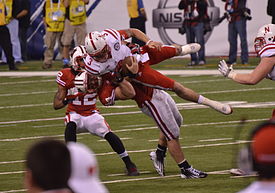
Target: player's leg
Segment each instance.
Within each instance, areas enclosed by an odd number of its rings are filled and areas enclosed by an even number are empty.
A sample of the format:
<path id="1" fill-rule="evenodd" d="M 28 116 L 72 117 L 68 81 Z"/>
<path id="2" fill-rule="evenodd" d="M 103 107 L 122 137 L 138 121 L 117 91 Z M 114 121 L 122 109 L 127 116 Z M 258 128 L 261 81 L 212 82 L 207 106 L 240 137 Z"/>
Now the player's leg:
<path id="1" fill-rule="evenodd" d="M 179 113 L 178 109 L 177 112 L 173 112 L 175 108 L 170 106 L 176 104 L 172 102 L 173 100 L 169 94 L 163 91 L 159 90 L 155 90 L 153 97 L 150 101 L 145 101 L 144 105 L 146 106 L 142 108 L 143 112 L 153 118 L 157 124 L 167 141 L 168 149 L 173 158 L 178 165 L 181 170 L 181 173 L 186 172 L 186 170 L 196 170 L 189 165 L 189 164 L 185 158 L 180 145 L 179 141 L 179 137 L 180 129 L 177 121 L 174 115 Z M 193 173 L 186 177 L 190 178 L 202 178 L 207 176 L 207 174 L 203 172 L 197 170 L 196 169 L 197 173 Z M 165 144 L 161 134 L 160 138 L 162 139 L 160 141 L 164 146 Z"/>
<path id="2" fill-rule="evenodd" d="M 150 60 L 149 62 L 151 66 L 152 65 L 157 64 L 163 61 L 173 57 L 176 56 L 181 56 L 189 54 L 198 52 L 200 49 L 200 44 L 196 43 L 191 43 L 183 46 L 177 44 L 169 45 L 171 46 L 166 45 L 162 46 L 160 50 L 159 50 L 155 48 L 149 48 L 148 46 L 144 46 L 144 51 L 141 53 L 148 53 Z"/>
<path id="3" fill-rule="evenodd" d="M 154 151 L 150 152 L 149 156 L 153 163 L 153 165 L 155 169 L 160 176 L 164 176 L 165 174 L 165 170 L 164 163 L 166 155 L 167 146 L 167 142 L 165 138 L 165 137 L 161 131 L 160 133 L 159 140 L 156 151 Z"/>
<path id="4" fill-rule="evenodd" d="M 66 124 L 65 133 L 64 131 L 65 142 L 76 142 L 77 140 L 76 132 L 77 130 L 77 124 L 78 124 L 80 119 L 80 115 L 75 113 L 73 114 L 67 114 L 65 118 L 65 126 Z"/>
<path id="5" fill-rule="evenodd" d="M 109 126 L 105 120 L 103 116 L 97 113 L 94 113 L 93 115 L 85 117 L 85 119 L 83 122 L 83 127 L 86 128 L 91 133 L 107 140 L 107 141 L 115 152 L 116 152 L 123 161 L 125 164 L 127 171 L 127 175 L 131 176 L 135 176 L 139 175 L 139 173 L 137 169 L 135 164 L 131 161 L 130 157 L 127 152 L 122 142 L 118 136 L 112 132 L 111 131 Z"/>
<path id="6" fill-rule="evenodd" d="M 180 97 L 186 100 L 194 102 L 208 106 L 219 112 L 224 114 L 227 115 L 232 113 L 232 109 L 231 109 L 230 105 L 221 103 L 222 102 L 215 101 L 207 98 L 201 95 L 200 95 L 191 89 L 188 88 L 183 86 L 183 85 L 178 82 L 175 81 L 173 91 Z"/>
<path id="7" fill-rule="evenodd" d="M 232 113 L 232 109 L 231 109 L 230 105 L 221 103 L 217 101 L 211 100 L 201 95 L 200 95 L 191 89 L 186 87 L 172 79 L 151 68 L 148 64 L 145 64 L 139 68 L 142 71 L 133 81 L 137 82 L 146 86 L 164 90 L 170 90 L 174 92 L 180 97 L 183 99 L 190 101 L 208 106 L 214 109 L 219 112 L 227 115 Z"/>
<path id="8" fill-rule="evenodd" d="M 122 142 L 118 136 L 112 132 L 110 130 L 104 137 L 108 142 L 112 148 L 119 156 L 123 161 L 125 164 L 127 171 L 127 175 L 131 176 L 135 176 L 139 175 L 139 171 L 137 170 L 136 166 L 131 160 Z"/>

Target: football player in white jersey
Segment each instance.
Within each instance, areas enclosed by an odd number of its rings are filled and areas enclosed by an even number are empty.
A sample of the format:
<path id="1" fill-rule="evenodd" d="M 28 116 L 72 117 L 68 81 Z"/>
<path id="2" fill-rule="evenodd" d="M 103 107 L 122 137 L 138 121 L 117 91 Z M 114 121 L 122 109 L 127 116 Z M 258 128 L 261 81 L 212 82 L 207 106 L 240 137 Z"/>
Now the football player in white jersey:
<path id="1" fill-rule="evenodd" d="M 218 69 L 222 75 L 229 78 L 238 83 L 243 84 L 250 85 L 254 85 L 258 83 L 265 78 L 275 81 L 275 67 L 274 69 L 275 63 L 275 25 L 273 24 L 266 24 L 259 29 L 256 37 L 254 43 L 255 50 L 258 55 L 259 55 L 261 59 L 260 62 L 254 70 L 250 73 L 244 74 L 246 73 L 236 73 L 234 70 L 232 65 L 228 66 L 226 62 L 223 60 L 219 62 Z M 274 109 L 273 113 L 273 117 L 271 118 L 275 118 Z"/>
<path id="2" fill-rule="evenodd" d="M 76 142 L 76 132 L 89 132 L 92 134 L 100 137 L 106 139 L 112 148 L 124 162 L 127 169 L 127 175 L 134 176 L 140 175 L 135 165 L 131 160 L 120 138 L 113 132 L 104 118 L 99 112 L 96 106 L 97 94 L 98 90 L 101 89 L 100 78 L 92 75 L 87 75 L 85 70 L 83 70 L 84 66 L 83 59 L 87 54 L 84 46 L 76 46 L 72 52 L 71 57 L 71 68 L 65 68 L 58 72 L 56 80 L 58 86 L 58 90 L 55 95 L 53 105 L 54 109 L 60 109 L 67 106 L 65 121 L 66 126 L 65 133 L 65 142 L 73 141 Z M 123 99 L 135 96 L 135 92 L 129 82 L 125 81 L 121 81 L 114 92 L 114 95 L 119 99 Z"/>
<path id="3" fill-rule="evenodd" d="M 228 66 L 224 60 L 220 61 L 218 68 L 222 75 L 233 80 L 234 81 L 241 84 L 254 85 L 258 83 L 265 78 L 275 81 L 275 24 L 266 24 L 259 29 L 256 37 L 254 41 L 254 45 L 256 53 L 260 56 L 261 59 L 259 64 L 256 67 L 251 73 L 236 73 L 234 70 L 232 65 Z M 231 169 L 231 173 L 234 175 L 250 175 L 244 171 L 240 169 Z M 275 110 L 274 108 L 271 119 L 275 119 Z"/>
<path id="4" fill-rule="evenodd" d="M 129 28 L 131 29 L 121 30 L 107 29 L 101 32 L 92 32 L 88 34 L 85 39 L 85 45 L 88 55 L 85 59 L 85 69 L 90 73 L 96 75 L 103 75 L 108 72 L 116 71 L 119 63 L 131 58 L 136 58 L 131 60 L 132 61 L 136 60 L 139 67 L 135 67 L 135 63 L 127 65 L 131 67 L 129 70 L 132 75 L 131 78 L 135 81 L 148 86 L 165 90 L 169 90 L 174 92 L 181 98 L 190 101 L 209 106 L 219 112 L 227 115 L 233 113 L 230 105 L 221 103 L 217 101 L 211 100 L 203 96 L 198 94 L 192 90 L 183 86 L 183 85 L 151 68 L 150 65 L 153 65 L 165 59 L 180 55 L 184 55 L 197 52 L 200 48 L 200 45 L 196 43 L 190 44 L 183 46 L 178 45 L 168 46 L 163 46 L 162 43 L 150 40 L 148 36 L 139 30 Z M 131 51 L 125 44 L 123 39 L 127 39 L 131 37 L 135 37 L 147 43 L 141 48 L 146 53 L 132 55 Z"/>

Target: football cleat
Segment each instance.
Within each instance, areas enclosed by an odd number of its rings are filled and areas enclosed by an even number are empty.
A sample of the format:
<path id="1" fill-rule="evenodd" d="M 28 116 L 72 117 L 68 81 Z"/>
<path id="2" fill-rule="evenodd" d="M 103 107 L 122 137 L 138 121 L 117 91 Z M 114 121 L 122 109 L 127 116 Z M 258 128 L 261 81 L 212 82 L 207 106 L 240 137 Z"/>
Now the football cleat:
<path id="1" fill-rule="evenodd" d="M 181 176 L 180 174 L 181 178 L 189 179 L 187 178 L 203 178 L 207 177 L 207 173 L 200 171 L 196 169 L 191 166 L 190 168 L 185 169 L 181 169 Z"/>
<path id="2" fill-rule="evenodd" d="M 201 47 L 200 44 L 196 43 L 189 43 L 191 44 L 187 44 L 183 46 L 181 46 L 182 50 L 180 55 L 182 56 L 185 55 L 195 53 L 199 51 Z"/>
<path id="3" fill-rule="evenodd" d="M 157 156 L 155 151 L 153 151 L 149 154 L 151 161 L 152 159 L 153 165 L 154 167 L 157 172 L 160 176 L 164 176 L 165 175 L 164 170 L 164 157 L 161 159 L 157 159 Z"/>
<path id="4" fill-rule="evenodd" d="M 137 169 L 136 165 L 134 163 L 130 164 L 128 167 L 127 165 L 126 171 L 127 169 L 126 174 L 129 176 L 139 176 L 140 174 L 138 170 Z"/>

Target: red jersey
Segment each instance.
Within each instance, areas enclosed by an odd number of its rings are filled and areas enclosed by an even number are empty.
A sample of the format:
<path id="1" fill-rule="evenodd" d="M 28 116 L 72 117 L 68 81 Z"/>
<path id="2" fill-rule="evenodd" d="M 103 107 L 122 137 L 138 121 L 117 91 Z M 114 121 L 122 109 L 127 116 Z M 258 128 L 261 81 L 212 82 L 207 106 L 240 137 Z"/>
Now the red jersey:
<path id="1" fill-rule="evenodd" d="M 65 68 L 58 72 L 56 80 L 57 84 L 58 84 L 66 88 L 67 92 L 67 98 L 75 98 L 72 103 L 69 103 L 67 107 L 66 114 L 70 113 L 71 112 L 75 112 L 83 116 L 88 116 L 96 112 L 98 112 L 98 108 L 97 110 L 96 106 L 97 92 L 91 93 L 87 93 L 79 92 L 74 83 L 75 76 L 77 75 L 75 71 L 74 71 L 70 68 Z"/>

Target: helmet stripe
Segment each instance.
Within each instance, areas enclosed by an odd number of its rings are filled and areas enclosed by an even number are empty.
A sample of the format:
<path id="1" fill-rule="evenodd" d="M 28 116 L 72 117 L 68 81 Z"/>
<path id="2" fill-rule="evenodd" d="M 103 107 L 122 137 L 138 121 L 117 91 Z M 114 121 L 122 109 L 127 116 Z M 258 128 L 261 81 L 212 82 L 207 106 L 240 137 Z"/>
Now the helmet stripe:
<path id="1" fill-rule="evenodd" d="M 81 50 L 82 54 L 85 54 L 85 52 L 82 46 L 79 46 L 80 50 Z"/>
<path id="2" fill-rule="evenodd" d="M 97 49 L 93 41 L 92 37 L 92 33 L 89 33 L 90 40 L 92 45 L 95 51 L 96 49 L 97 51 Z"/>
<path id="3" fill-rule="evenodd" d="M 118 38 L 113 32 L 108 29 L 104 30 L 104 31 L 110 34 L 116 39 L 118 40 Z"/>

